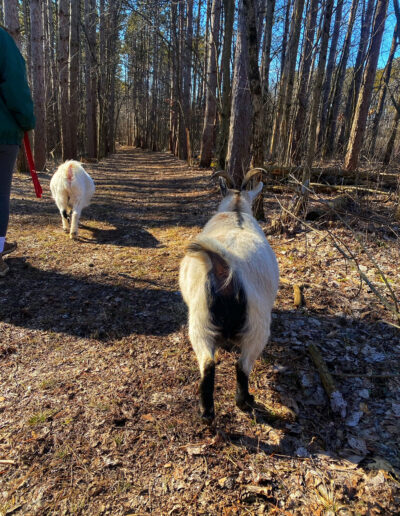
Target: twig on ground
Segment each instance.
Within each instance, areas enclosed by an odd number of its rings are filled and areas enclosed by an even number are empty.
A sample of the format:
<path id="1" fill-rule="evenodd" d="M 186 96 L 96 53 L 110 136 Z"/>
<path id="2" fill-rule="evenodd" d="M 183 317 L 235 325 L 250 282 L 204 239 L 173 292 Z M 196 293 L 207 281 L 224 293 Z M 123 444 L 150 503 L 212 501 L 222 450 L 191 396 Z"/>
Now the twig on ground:
<path id="1" fill-rule="evenodd" d="M 330 404 L 333 411 L 339 413 L 343 419 L 346 415 L 346 407 L 347 405 L 338 389 L 318 348 L 315 344 L 309 344 L 308 349 L 309 353 L 318 371 L 324 388 L 330 400 Z"/>

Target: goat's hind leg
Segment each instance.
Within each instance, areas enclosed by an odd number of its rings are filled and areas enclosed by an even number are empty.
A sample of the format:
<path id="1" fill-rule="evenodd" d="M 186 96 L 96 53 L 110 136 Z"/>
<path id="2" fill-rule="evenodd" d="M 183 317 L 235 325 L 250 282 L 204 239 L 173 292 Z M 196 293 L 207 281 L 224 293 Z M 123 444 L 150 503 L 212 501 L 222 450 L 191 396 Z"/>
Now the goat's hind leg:
<path id="1" fill-rule="evenodd" d="M 258 357 L 263 349 L 265 340 L 264 339 L 259 343 L 256 341 L 251 342 L 251 340 L 244 343 L 241 355 L 236 364 L 237 385 L 236 386 L 236 405 L 242 410 L 250 410 L 254 404 L 254 396 L 249 393 L 248 384 L 249 377 L 255 361 Z"/>
<path id="2" fill-rule="evenodd" d="M 82 210 L 82 206 L 78 204 L 73 207 L 71 214 L 70 239 L 74 239 L 77 237 L 78 231 L 78 226 Z"/>
<path id="3" fill-rule="evenodd" d="M 60 202 L 59 199 L 56 203 L 61 215 L 62 225 L 64 232 L 68 233 L 69 231 L 69 226 L 70 218 L 67 212 L 67 202 Z"/>
<path id="4" fill-rule="evenodd" d="M 208 341 L 208 339 L 195 339 L 191 338 L 192 345 L 197 357 L 201 376 L 200 387 L 199 389 L 200 393 L 199 407 L 202 420 L 209 424 L 213 421 L 215 416 L 214 403 L 214 389 L 215 367 L 214 354 L 215 348 L 214 344 Z"/>

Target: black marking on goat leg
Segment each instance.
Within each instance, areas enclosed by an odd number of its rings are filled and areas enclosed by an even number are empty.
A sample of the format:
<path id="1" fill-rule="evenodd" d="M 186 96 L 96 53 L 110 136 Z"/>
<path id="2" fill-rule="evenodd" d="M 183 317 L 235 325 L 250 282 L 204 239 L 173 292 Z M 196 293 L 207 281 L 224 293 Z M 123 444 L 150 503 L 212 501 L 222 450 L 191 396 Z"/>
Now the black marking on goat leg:
<path id="1" fill-rule="evenodd" d="M 236 365 L 237 380 L 236 397 L 236 404 L 241 410 L 248 411 L 251 409 L 254 402 L 254 396 L 251 395 L 248 390 L 248 377 L 242 369 L 239 362 L 237 362 Z"/>
<path id="2" fill-rule="evenodd" d="M 215 417 L 213 396 L 214 390 L 215 366 L 215 361 L 210 361 L 206 366 L 204 372 L 200 385 L 200 408 L 201 418 L 207 423 L 211 423 Z"/>
<path id="3" fill-rule="evenodd" d="M 62 214 L 63 218 L 64 218 L 68 220 L 69 218 L 69 217 L 66 210 L 64 209 L 62 212 Z"/>

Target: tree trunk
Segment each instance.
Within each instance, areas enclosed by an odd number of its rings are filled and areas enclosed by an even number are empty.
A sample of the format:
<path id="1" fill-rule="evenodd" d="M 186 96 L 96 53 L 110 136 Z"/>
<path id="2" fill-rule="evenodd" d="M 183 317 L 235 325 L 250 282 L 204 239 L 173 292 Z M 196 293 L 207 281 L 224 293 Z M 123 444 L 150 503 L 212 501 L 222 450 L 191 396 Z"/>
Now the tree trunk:
<path id="1" fill-rule="evenodd" d="M 377 4 L 372 28 L 370 46 L 368 52 L 368 57 L 363 76 L 363 82 L 360 91 L 352 126 L 347 151 L 345 158 L 345 170 L 352 171 L 356 169 L 363 141 L 368 113 L 380 50 L 388 4 L 388 0 L 377 0 Z"/>
<path id="2" fill-rule="evenodd" d="M 343 115 L 343 123 L 340 132 L 338 144 L 339 148 L 344 148 L 349 139 L 350 134 L 350 130 L 354 116 L 356 103 L 357 101 L 362 79 L 369 36 L 371 28 L 371 22 L 374 11 L 375 0 L 367 0 L 367 7 L 363 17 L 358 51 L 354 68 L 354 74 L 348 94 L 346 104 Z"/>
<path id="3" fill-rule="evenodd" d="M 248 65 L 249 57 L 247 41 L 246 18 L 247 13 L 244 8 L 243 0 L 239 0 L 238 24 L 235 57 L 233 84 L 232 85 L 232 110 L 230 120 L 230 129 L 228 145 L 227 164 L 227 170 L 236 186 L 240 186 L 245 172 L 247 171 L 250 161 L 250 138 L 251 132 L 252 110 L 248 78 Z"/>
<path id="4" fill-rule="evenodd" d="M 295 0 L 294 10 L 290 27 L 289 44 L 286 54 L 284 67 L 281 82 L 283 86 L 280 90 L 275 118 L 276 122 L 275 126 L 275 130 L 272 136 L 271 147 L 271 156 L 277 152 L 281 159 L 288 144 L 287 140 L 290 112 L 291 110 L 294 79 L 301 25 L 303 9 L 304 9 L 304 0 Z"/>
<path id="5" fill-rule="evenodd" d="M 32 67 L 33 87 L 33 98 L 36 121 L 34 136 L 34 147 L 35 165 L 37 170 L 41 170 L 45 167 L 47 153 L 46 138 L 46 119 L 45 76 L 44 71 L 45 59 L 43 42 L 44 38 L 43 25 L 43 15 L 42 8 L 44 4 L 43 0 L 30 0 L 31 34 Z"/>
<path id="6" fill-rule="evenodd" d="M 337 0 L 336 11 L 334 24 L 328 61 L 325 74 L 322 97 L 322 106 L 318 132 L 320 145 L 323 143 L 323 138 L 325 134 L 328 111 L 329 111 L 329 95 L 330 95 L 333 72 L 336 65 L 337 47 L 339 37 L 342 24 L 342 20 L 343 0 Z"/>
<path id="7" fill-rule="evenodd" d="M 371 140 L 369 152 L 370 156 L 374 156 L 379 124 L 384 108 L 387 90 L 391 74 L 393 62 L 394 57 L 397 46 L 397 23 L 394 32 L 391 47 L 388 59 L 382 78 L 382 85 L 380 91 L 376 112 L 373 122 L 371 130 Z"/>
<path id="8" fill-rule="evenodd" d="M 70 38 L 70 52 L 69 87 L 69 92 L 70 142 L 70 150 L 71 158 L 76 159 L 78 158 L 77 146 L 79 103 L 79 85 L 80 81 L 79 68 L 79 35 L 80 13 L 80 0 L 75 0 L 71 2 L 71 15 Z"/>
<path id="9" fill-rule="evenodd" d="M 97 159 L 97 84 L 96 61 L 97 50 L 96 47 L 96 0 L 85 0 L 85 30 L 86 34 L 85 49 L 85 60 L 86 98 L 86 149 L 87 157 Z"/>
<path id="10" fill-rule="evenodd" d="M 234 0 L 223 0 L 224 10 L 224 37 L 221 61 L 222 89 L 222 93 L 220 119 L 219 135 L 217 140 L 219 169 L 225 169 L 229 134 L 229 126 L 231 106 L 231 84 L 230 67 L 234 14 Z"/>
<path id="11" fill-rule="evenodd" d="M 288 149 L 291 153 L 291 158 L 295 164 L 300 164 L 305 142 L 304 127 L 309 99 L 308 90 L 308 86 L 311 66 L 316 25 L 318 9 L 318 0 L 311 0 L 309 7 L 302 57 L 302 61 L 299 87 L 298 94 L 298 107 L 296 116 L 291 133 L 291 141 L 289 142 Z"/>
<path id="12" fill-rule="evenodd" d="M 205 112 L 204 117 L 204 122 L 201 145 L 200 162 L 200 167 L 209 167 L 211 163 L 215 139 L 215 123 L 217 107 L 216 97 L 217 79 L 217 51 L 220 28 L 221 4 L 221 0 L 213 0 L 212 4 L 208 47 L 207 91 Z"/>
<path id="13" fill-rule="evenodd" d="M 19 49 L 21 50 L 21 36 L 19 19 L 18 10 L 18 0 L 5 0 L 3 4 L 4 6 L 4 23 L 9 33 L 13 38 Z"/>
<path id="14" fill-rule="evenodd" d="M 323 140 L 324 144 L 322 154 L 325 157 L 329 157 L 333 154 L 337 127 L 337 121 L 339 113 L 339 109 L 342 101 L 342 94 L 351 44 L 352 35 L 354 23 L 358 6 L 358 0 L 353 0 L 351 8 L 346 36 L 343 48 L 342 56 L 339 64 L 331 95 L 330 108 L 328 113 L 327 122 L 326 134 Z"/>
<path id="15" fill-rule="evenodd" d="M 269 77 L 271 58 L 272 31 L 275 6 L 275 0 L 267 0 L 266 14 L 265 19 L 263 43 L 261 63 L 261 70 L 262 92 L 265 116 L 267 120 L 272 120 L 273 116 L 271 97 L 269 91 Z M 266 124 L 265 131 L 265 144 L 267 147 L 271 136 L 271 124 Z"/>
<path id="16" fill-rule="evenodd" d="M 252 167 L 263 167 L 264 163 L 265 127 L 264 106 L 263 102 L 261 78 L 258 64 L 259 46 L 260 39 L 257 33 L 257 25 L 256 12 L 257 0 L 243 0 L 243 6 L 247 13 L 247 43 L 249 51 L 249 83 L 250 87 L 253 116 L 252 139 Z M 265 220 L 263 208 L 263 199 L 262 192 L 253 205 L 253 213 L 257 220 Z"/>
<path id="17" fill-rule="evenodd" d="M 70 159 L 74 157 L 71 151 L 69 115 L 70 115 L 69 108 L 69 37 L 70 15 L 69 8 L 71 3 L 67 0 L 59 0 L 59 9 L 58 13 L 59 27 L 58 58 L 59 72 L 60 100 L 61 127 L 62 149 L 62 160 Z"/>
<path id="18" fill-rule="evenodd" d="M 293 205 L 289 207 L 289 211 L 293 212 L 296 216 L 306 214 L 309 195 L 308 187 L 310 182 L 312 164 L 315 156 L 317 136 L 317 127 L 318 113 L 321 102 L 323 80 L 327 56 L 330 26 L 334 0 L 327 0 L 323 15 L 323 21 L 321 37 L 321 44 L 318 59 L 318 65 L 315 77 L 313 77 L 313 92 L 309 128 L 309 139 L 305 165 L 303 169 L 302 183 L 303 187 L 298 196 L 294 198 Z M 291 218 L 286 211 L 281 217 L 282 225 L 286 225 Z"/>
<path id="19" fill-rule="evenodd" d="M 389 165 L 393 151 L 394 145 L 396 139 L 400 117 L 400 112 L 396 111 L 389 139 L 386 148 L 383 160 L 383 165 L 385 166 Z"/>

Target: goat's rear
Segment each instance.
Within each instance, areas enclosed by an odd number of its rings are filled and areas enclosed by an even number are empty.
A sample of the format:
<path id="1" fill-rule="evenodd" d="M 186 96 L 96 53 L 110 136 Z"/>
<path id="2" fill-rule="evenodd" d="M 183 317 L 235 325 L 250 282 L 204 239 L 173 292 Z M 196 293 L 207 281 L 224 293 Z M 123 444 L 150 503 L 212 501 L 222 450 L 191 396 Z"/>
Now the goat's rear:
<path id="1" fill-rule="evenodd" d="M 83 208 L 89 205 L 92 197 L 95 191 L 95 186 L 91 177 L 84 169 L 79 162 L 70 159 L 58 167 L 50 182 L 50 187 L 52 195 L 61 214 L 63 227 L 64 231 L 70 232 L 70 237 L 74 239 L 77 235 L 79 219 Z"/>

